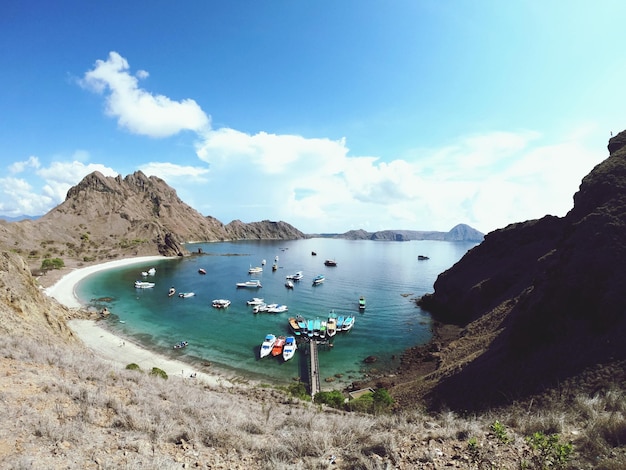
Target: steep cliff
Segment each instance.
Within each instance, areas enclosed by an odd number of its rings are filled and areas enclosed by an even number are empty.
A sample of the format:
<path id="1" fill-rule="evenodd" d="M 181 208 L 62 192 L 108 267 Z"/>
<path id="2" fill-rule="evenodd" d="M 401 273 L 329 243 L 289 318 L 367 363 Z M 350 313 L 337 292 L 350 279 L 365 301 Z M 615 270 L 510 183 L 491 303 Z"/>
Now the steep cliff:
<path id="1" fill-rule="evenodd" d="M 515 224 L 488 234 L 480 245 L 471 250 L 456 264 L 438 277 L 432 294 L 424 295 L 419 304 L 442 322 L 459 324 L 464 327 L 461 336 L 437 354 L 440 367 L 428 379 L 440 381 L 429 396 L 436 402 L 463 407 L 489 405 L 538 392 L 562 381 L 585 375 L 597 378 L 585 381 L 590 387 L 602 385 L 593 370 L 610 367 L 613 382 L 624 383 L 626 316 L 626 277 L 623 270 L 626 262 L 626 133 L 621 133 L 609 142 L 610 156 L 585 177 L 574 199 L 574 208 L 563 218 L 548 216 L 541 219 Z"/>

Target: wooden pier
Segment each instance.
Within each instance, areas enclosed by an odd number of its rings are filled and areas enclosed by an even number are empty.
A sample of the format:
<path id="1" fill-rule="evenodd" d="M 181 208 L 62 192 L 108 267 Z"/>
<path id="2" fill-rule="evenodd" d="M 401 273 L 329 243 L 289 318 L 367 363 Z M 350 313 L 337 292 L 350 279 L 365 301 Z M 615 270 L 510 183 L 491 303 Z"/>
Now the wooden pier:
<path id="1" fill-rule="evenodd" d="M 309 351 L 310 365 L 309 369 L 310 387 L 310 391 L 311 397 L 313 400 L 315 396 L 320 390 L 320 378 L 317 345 L 317 341 L 309 341 Z"/>

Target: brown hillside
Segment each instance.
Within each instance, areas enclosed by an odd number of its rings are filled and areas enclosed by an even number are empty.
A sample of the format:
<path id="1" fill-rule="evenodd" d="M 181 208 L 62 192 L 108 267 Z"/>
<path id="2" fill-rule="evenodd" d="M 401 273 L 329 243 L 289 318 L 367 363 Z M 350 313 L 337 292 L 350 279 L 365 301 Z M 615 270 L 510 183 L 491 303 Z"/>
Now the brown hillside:
<path id="1" fill-rule="evenodd" d="M 450 269 L 439 276 L 434 286 L 434 293 L 423 297 L 419 304 L 432 312 L 439 321 L 461 325 L 463 329 L 458 337 L 436 354 L 437 369 L 420 382 L 421 389 L 430 390 L 428 397 L 435 403 L 466 409 L 510 402 L 567 382 L 591 390 L 606 388 L 611 383 L 625 385 L 626 343 L 623 338 L 626 331 L 626 278 L 623 274 L 626 258 L 626 133 L 621 133 L 609 142 L 610 156 L 583 179 L 580 189 L 574 197 L 574 208 L 563 218 L 548 216 L 541 219 L 512 225 L 487 235 L 484 241 Z M 399 393 L 410 397 L 410 387 L 405 385 Z"/>
<path id="2" fill-rule="evenodd" d="M 304 234 L 285 222 L 256 222 L 248 224 L 236 220 L 227 225 L 212 217 L 205 217 L 181 200 L 173 189 L 161 179 L 154 176 L 146 177 L 142 172 L 138 171 L 125 177 L 106 177 L 98 172 L 91 173 L 78 184 L 70 189 L 64 202 L 39 219 L 8 223 L 0 220 L 0 246 L 17 252 L 27 259 L 32 270 L 37 270 L 45 258 L 62 258 L 67 265 L 100 262 L 126 256 L 151 255 L 179 256 L 187 254 L 184 244 L 190 242 L 254 239 L 295 239 L 304 238 Z"/>

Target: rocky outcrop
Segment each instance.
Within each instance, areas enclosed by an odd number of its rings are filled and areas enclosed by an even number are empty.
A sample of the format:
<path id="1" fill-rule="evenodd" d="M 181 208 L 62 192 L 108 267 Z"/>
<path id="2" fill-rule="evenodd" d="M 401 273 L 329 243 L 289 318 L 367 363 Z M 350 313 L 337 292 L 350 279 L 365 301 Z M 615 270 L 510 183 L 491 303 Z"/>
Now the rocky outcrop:
<path id="1" fill-rule="evenodd" d="M 626 257 L 626 134 L 622 133 L 609 142 L 610 156 L 585 177 L 574 199 L 574 208 L 563 218 L 548 216 L 541 219 L 515 224 L 488 234 L 482 243 L 470 251 L 454 266 L 440 275 L 434 285 L 434 292 L 423 297 L 419 303 L 439 320 L 464 326 L 462 337 L 452 345 L 458 351 L 464 347 L 464 354 L 455 362 L 455 353 L 448 349 L 441 352 L 441 368 L 434 374 L 440 381 L 431 394 L 434 400 L 457 406 L 488 404 L 533 393 L 596 367 L 626 360 L 626 344 L 623 340 L 626 329 L 626 278 L 623 274 Z M 618 382 L 624 380 L 623 374 L 612 377 Z M 453 391 L 464 389 L 462 396 Z"/>
<path id="2" fill-rule="evenodd" d="M 264 240 L 290 240 L 306 238 L 306 235 L 291 225 L 285 222 L 279 221 L 278 222 L 266 220 L 258 222 L 244 223 L 238 220 L 228 223 L 225 228 L 228 234 L 230 239 L 237 240 L 251 240 L 255 239 Z"/>

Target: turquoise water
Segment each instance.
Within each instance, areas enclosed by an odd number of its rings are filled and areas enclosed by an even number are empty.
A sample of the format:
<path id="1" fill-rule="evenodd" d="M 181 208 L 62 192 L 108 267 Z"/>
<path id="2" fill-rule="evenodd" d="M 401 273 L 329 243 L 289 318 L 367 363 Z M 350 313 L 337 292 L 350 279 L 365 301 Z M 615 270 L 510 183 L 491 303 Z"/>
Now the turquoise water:
<path id="1" fill-rule="evenodd" d="M 476 243 L 429 241 L 391 242 L 316 238 L 292 241 L 250 241 L 196 244 L 186 246 L 192 253 L 202 249 L 204 254 L 113 269 L 90 275 L 77 286 L 76 292 L 81 301 L 97 308 L 107 307 L 113 314 L 105 322 L 110 330 L 159 353 L 192 363 L 207 363 L 240 376 L 275 383 L 287 383 L 300 376 L 305 363 L 300 353 L 288 363 L 269 357 L 258 359 L 259 347 L 267 333 L 289 335 L 288 318 L 300 314 L 307 318 L 325 318 L 332 309 L 338 314 L 354 314 L 356 318 L 353 329 L 334 338 L 333 347 L 321 349 L 319 355 L 321 377 L 338 377 L 337 381 L 349 382 L 360 378 L 371 369 L 395 367 L 399 364 L 399 356 L 406 348 L 427 342 L 431 334 L 431 317 L 414 304 L 416 297 L 432 291 L 437 275 L 457 262 Z M 253 297 L 263 297 L 267 303 L 287 304 L 289 311 L 281 314 L 253 314 L 246 301 Z M 147 279 L 156 283 L 154 289 L 135 289 L 133 285 L 149 267 L 156 267 L 156 275 Z M 303 270 L 304 278 L 291 289 L 285 288 L 285 276 Z M 236 283 L 259 278 L 263 287 L 259 289 L 236 288 Z M 230 299 L 232 303 L 228 309 L 213 309 L 210 302 L 218 298 Z M 190 298 L 168 297 L 168 289 L 173 286 L 178 292 L 193 291 L 196 295 Z M 248 275 L 249 266 L 260 266 L 263 259 L 267 261 L 261 274 Z M 367 300 L 367 308 L 362 314 L 358 309 L 358 299 L 362 294 Z M 327 280 L 319 286 L 312 286 L 312 278 L 322 273 Z M 189 347 L 174 351 L 171 346 L 182 340 L 189 341 Z M 375 364 L 367 365 L 362 361 L 369 356 L 377 356 Z M 325 259 L 336 259 L 337 267 L 324 266 Z M 431 259 L 419 261 L 417 255 L 427 255 Z M 207 275 L 199 275 L 198 268 L 205 268 Z M 278 269 L 271 271 L 276 256 Z"/>

